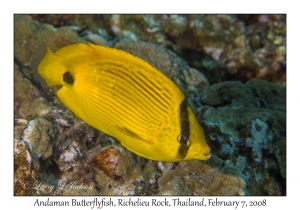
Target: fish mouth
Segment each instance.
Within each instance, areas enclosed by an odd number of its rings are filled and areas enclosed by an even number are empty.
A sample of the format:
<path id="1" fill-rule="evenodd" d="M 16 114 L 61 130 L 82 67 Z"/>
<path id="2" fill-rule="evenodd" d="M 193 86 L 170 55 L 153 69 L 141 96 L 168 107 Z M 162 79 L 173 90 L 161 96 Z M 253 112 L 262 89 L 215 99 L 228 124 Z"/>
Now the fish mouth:
<path id="1" fill-rule="evenodd" d="M 209 152 L 205 154 L 203 154 L 208 160 L 211 156 L 210 149 Z"/>

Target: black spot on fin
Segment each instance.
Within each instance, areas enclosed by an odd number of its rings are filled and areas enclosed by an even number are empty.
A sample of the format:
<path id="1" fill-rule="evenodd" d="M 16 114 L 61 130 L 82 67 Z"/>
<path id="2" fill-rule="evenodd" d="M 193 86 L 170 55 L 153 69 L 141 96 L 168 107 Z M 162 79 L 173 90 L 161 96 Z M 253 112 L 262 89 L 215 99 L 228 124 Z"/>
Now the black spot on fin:
<path id="1" fill-rule="evenodd" d="M 63 76 L 63 81 L 64 81 L 69 84 L 72 85 L 74 84 L 74 79 L 70 72 L 68 71 L 64 73 Z"/>

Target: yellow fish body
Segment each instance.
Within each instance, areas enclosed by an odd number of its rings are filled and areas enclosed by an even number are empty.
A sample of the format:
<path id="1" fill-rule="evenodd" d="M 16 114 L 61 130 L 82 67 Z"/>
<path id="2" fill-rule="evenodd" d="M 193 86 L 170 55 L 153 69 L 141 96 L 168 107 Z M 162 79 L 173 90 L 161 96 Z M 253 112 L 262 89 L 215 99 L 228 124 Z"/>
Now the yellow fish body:
<path id="1" fill-rule="evenodd" d="M 195 159 L 206 160 L 210 157 L 210 149 L 205 140 L 204 133 L 181 90 L 166 76 L 160 71 L 145 61 L 124 51 L 92 44 L 79 43 L 63 47 L 54 53 L 48 48 L 46 53 L 38 67 L 38 71 L 49 86 L 58 85 L 64 85 L 57 92 L 57 96 L 74 113 L 88 124 L 118 139 L 125 148 L 143 157 L 154 160 L 176 162 Z"/>

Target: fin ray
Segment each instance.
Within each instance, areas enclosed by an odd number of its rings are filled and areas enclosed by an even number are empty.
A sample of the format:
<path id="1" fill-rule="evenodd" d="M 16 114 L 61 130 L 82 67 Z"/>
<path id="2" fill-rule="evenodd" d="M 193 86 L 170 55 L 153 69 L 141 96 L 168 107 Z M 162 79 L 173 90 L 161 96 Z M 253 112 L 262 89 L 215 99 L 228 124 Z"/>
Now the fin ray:
<path id="1" fill-rule="evenodd" d="M 152 144 L 155 143 L 155 142 L 150 139 L 148 139 L 148 140 L 140 136 L 129 129 L 125 127 L 118 127 L 117 125 L 117 129 L 124 134 L 131 137 L 132 138 L 139 141 L 140 142 Z"/>
<path id="2" fill-rule="evenodd" d="M 57 91 L 57 95 L 62 102 L 74 113 L 76 113 L 77 116 L 83 120 L 86 121 L 85 116 L 82 110 L 79 107 L 81 106 L 78 106 L 78 102 L 76 98 L 73 94 L 73 92 L 68 89 L 69 88 L 63 87 Z"/>

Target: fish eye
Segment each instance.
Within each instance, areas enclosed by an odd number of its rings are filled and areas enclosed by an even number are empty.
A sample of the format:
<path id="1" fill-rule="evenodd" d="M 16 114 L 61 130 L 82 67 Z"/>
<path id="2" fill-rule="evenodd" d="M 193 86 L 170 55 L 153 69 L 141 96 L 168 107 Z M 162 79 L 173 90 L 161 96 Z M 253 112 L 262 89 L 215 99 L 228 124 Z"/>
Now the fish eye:
<path id="1" fill-rule="evenodd" d="M 74 79 L 70 72 L 68 71 L 64 73 L 63 76 L 63 81 L 71 85 L 75 84 L 74 83 Z"/>
<path id="2" fill-rule="evenodd" d="M 190 139 L 186 139 L 188 138 L 184 135 L 182 136 L 181 134 L 177 136 L 177 140 L 179 144 L 183 145 L 187 145 L 185 146 L 190 147 L 192 143 L 191 143 Z"/>
<path id="3" fill-rule="evenodd" d="M 182 135 L 180 141 L 181 144 L 186 144 L 186 146 L 189 140 L 187 136 L 186 135 Z"/>

